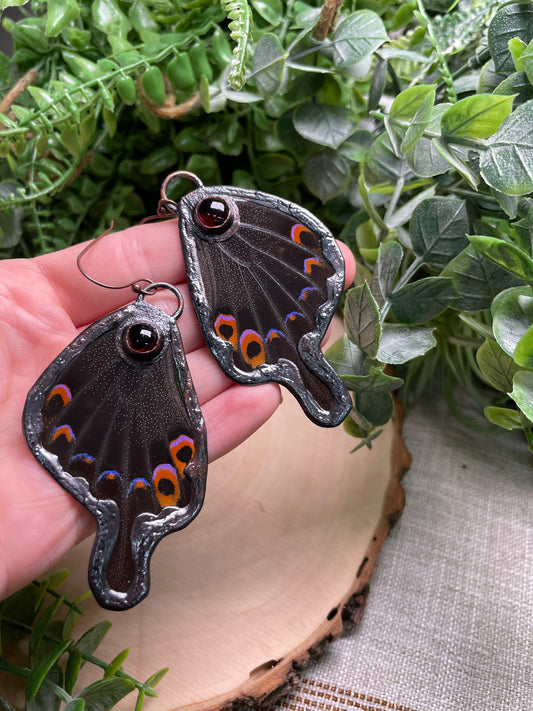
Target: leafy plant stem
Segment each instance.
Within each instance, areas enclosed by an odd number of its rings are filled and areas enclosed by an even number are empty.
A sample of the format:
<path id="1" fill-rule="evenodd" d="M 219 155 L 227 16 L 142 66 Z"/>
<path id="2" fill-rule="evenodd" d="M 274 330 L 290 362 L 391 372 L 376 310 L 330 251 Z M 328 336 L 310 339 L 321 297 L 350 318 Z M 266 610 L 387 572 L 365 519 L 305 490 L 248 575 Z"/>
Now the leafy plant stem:
<path id="1" fill-rule="evenodd" d="M 446 59 L 442 51 L 438 40 L 433 28 L 432 22 L 426 11 L 423 0 L 417 0 L 418 15 L 422 25 L 426 30 L 429 39 L 434 49 L 435 55 L 437 57 L 442 79 L 446 87 L 446 96 L 451 103 L 457 102 L 457 97 L 452 76 Z"/>
<path id="2" fill-rule="evenodd" d="M 399 290 L 408 283 L 424 263 L 422 257 L 416 257 L 398 280 L 392 293 L 393 293 Z M 380 319 L 382 323 L 385 321 L 391 306 L 391 302 L 389 298 L 387 298 L 380 310 Z"/>
<path id="3" fill-rule="evenodd" d="M 0 670 L 23 678 L 29 678 L 32 672 L 32 670 L 28 668 L 19 666 L 8 662 L 0 658 Z M 56 696 L 65 702 L 69 702 L 73 697 L 61 687 L 48 679 L 44 679 L 41 684 L 53 691 Z"/>
<path id="4" fill-rule="evenodd" d="M 388 224 L 393 214 L 396 209 L 397 205 L 402 193 L 405 184 L 405 180 L 403 177 L 399 177 L 396 183 L 394 191 L 387 208 L 384 218 L 384 222 Z"/>
<path id="5" fill-rule="evenodd" d="M 139 691 L 143 691 L 148 696 L 155 697 L 156 693 L 150 685 L 135 679 L 121 669 L 114 671 L 114 675 L 126 679 L 132 683 Z M 32 670 L 12 664 L 0 658 L 0 670 L 19 675 L 27 678 Z M 92 655 L 82 651 L 81 658 L 85 661 L 106 671 L 109 668 L 110 664 Z M 28 633 L 32 633 L 32 626 L 21 621 L 7 616 L 2 616 L 2 622 L 9 624 Z M 62 644 L 63 640 L 51 635 L 45 633 L 43 637 L 47 641 L 56 645 Z M 70 701 L 70 697 L 64 697 L 63 700 Z M 46 592 L 54 594 L 49 588 Z M 71 603 L 69 606 L 76 609 Z"/>

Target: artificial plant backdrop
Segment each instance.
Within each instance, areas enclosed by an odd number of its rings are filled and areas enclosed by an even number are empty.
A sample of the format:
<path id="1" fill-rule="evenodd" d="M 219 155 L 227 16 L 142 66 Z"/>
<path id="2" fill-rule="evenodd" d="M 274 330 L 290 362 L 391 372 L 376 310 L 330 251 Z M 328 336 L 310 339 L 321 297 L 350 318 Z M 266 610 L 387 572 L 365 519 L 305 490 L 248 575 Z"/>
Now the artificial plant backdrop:
<path id="1" fill-rule="evenodd" d="M 14 41 L 13 57 L 0 56 L 0 156 L 0 249 L 3 257 L 29 256 L 95 237 L 113 221 L 120 229 L 154 212 L 160 182 L 167 172 L 183 168 L 197 173 L 206 184 L 226 183 L 258 188 L 301 203 L 319 215 L 353 249 L 359 265 L 357 283 L 345 300 L 346 335 L 328 355 L 354 394 L 354 407 L 346 429 L 368 443 L 392 414 L 391 392 L 407 382 L 407 398 L 426 390 L 437 366 L 453 408 L 453 386 L 458 383 L 473 393 L 491 423 L 509 430 L 522 428 L 531 447 L 533 411 L 533 201 L 533 7 L 530 2 L 415 0 L 303 1 L 297 0 L 30 0 L 20 21 L 3 20 Z M 396 365 L 395 377 L 383 371 L 387 363 Z M 24 3 L 0 0 L 0 8 Z"/>

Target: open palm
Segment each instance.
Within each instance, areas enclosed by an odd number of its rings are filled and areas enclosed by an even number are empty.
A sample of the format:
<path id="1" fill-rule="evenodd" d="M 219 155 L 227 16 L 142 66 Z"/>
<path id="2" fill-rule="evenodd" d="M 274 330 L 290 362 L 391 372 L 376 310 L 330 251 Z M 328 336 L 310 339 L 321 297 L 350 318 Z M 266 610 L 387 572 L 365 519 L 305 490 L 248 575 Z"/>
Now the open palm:
<path id="1" fill-rule="evenodd" d="M 83 247 L 77 246 L 30 260 L 5 260 L 0 265 L 0 599 L 47 570 L 68 550 L 94 529 L 93 518 L 41 468 L 27 447 L 21 425 L 22 412 L 28 391 L 48 364 L 89 324 L 132 300 L 132 291 L 103 289 L 86 280 L 76 267 L 76 258 Z M 84 266 L 91 275 L 106 283 L 119 285 L 144 278 L 178 285 L 185 300 L 184 311 L 178 322 L 191 374 L 206 421 L 209 455 L 211 461 L 238 445 L 270 417 L 280 402 L 279 387 L 273 384 L 245 387 L 234 384 L 223 375 L 204 343 L 188 295 L 176 221 L 135 227 L 107 237 L 85 257 Z M 175 298 L 166 290 L 149 299 L 169 312 L 176 309 Z M 347 253 L 348 279 L 353 278 L 353 257 Z"/>

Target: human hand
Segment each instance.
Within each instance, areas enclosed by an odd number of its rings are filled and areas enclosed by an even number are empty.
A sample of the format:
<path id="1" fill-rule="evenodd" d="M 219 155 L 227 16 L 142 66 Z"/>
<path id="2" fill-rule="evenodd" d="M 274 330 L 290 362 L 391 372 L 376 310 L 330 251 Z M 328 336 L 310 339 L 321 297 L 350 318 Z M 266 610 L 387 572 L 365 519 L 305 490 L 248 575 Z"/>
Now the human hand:
<path id="1" fill-rule="evenodd" d="M 21 416 L 28 391 L 51 361 L 90 323 L 133 300 L 131 290 L 110 290 L 93 285 L 76 269 L 76 259 L 84 245 L 77 246 L 29 260 L 7 260 L 0 263 L 0 459 L 2 470 L 0 477 L 0 600 L 50 568 L 73 546 L 95 529 L 93 517 L 44 471 L 28 449 L 21 426 Z M 102 282 L 119 285 L 146 278 L 178 285 L 186 303 L 178 322 L 189 367 L 206 422 L 210 462 L 226 453 L 243 441 L 268 419 L 280 402 L 280 388 L 274 384 L 246 387 L 235 384 L 224 376 L 205 345 L 188 295 L 176 221 L 138 226 L 107 237 L 84 257 L 83 265 L 87 272 Z M 165 290 L 149 300 L 171 313 L 175 308 L 175 298 Z M 352 281 L 355 267 L 353 255 L 342 245 L 346 260 L 347 284 Z"/>

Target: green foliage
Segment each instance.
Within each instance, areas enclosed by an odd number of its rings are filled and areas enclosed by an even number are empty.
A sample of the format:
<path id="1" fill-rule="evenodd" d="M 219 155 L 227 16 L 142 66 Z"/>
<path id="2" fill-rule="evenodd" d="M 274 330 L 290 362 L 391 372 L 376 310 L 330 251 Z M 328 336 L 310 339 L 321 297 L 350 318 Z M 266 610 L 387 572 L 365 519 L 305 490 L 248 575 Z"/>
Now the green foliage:
<path id="1" fill-rule="evenodd" d="M 78 605 L 85 596 L 73 601 L 58 593 L 58 588 L 68 575 L 64 570 L 40 582 L 32 583 L 0 603 L 0 671 L 11 676 L 16 689 L 16 679 L 22 683 L 25 694 L 25 711 L 54 711 L 61 708 L 65 711 L 107 711 L 132 692 L 137 692 L 136 711 L 142 710 L 144 697 L 156 697 L 154 688 L 168 670 L 163 669 L 155 673 L 144 683 L 136 680 L 123 671 L 122 666 L 128 654 L 128 650 L 121 651 L 109 664 L 94 656 L 99 645 L 111 626 L 110 622 L 101 622 L 89 629 L 77 641 L 72 635 L 75 621 L 84 613 Z M 85 663 L 95 670 L 103 670 L 103 677 L 83 687 L 78 680 L 80 670 Z M 0 709 L 15 711 L 12 703 L 0 693 Z"/>
<path id="2" fill-rule="evenodd" d="M 33 0 L 20 21 L 3 20 L 15 43 L 12 60 L 0 55 L 0 79 L 5 91 L 15 85 L 0 120 L 0 256 L 36 255 L 96 236 L 113 220 L 120 229 L 153 212 L 161 180 L 171 169 L 195 170 L 206 184 L 230 183 L 268 191 L 304 205 L 326 222 L 352 249 L 359 265 L 355 285 L 344 301 L 346 336 L 328 354 L 353 394 L 354 408 L 345 428 L 369 445 L 392 411 L 391 393 L 404 381 L 403 401 L 412 402 L 440 375 L 451 408 L 455 384 L 472 394 L 493 426 L 523 430 L 529 443 L 533 441 L 528 404 L 529 372 L 533 370 L 533 330 L 528 298 L 533 279 L 533 29 L 531 3 L 493 0 L 460 0 L 449 8 L 444 2 L 344 2 L 324 39 L 315 39 L 321 0 L 157 0 L 84 0 L 74 3 Z M 21 85 L 15 82 L 26 72 L 32 72 Z"/>

